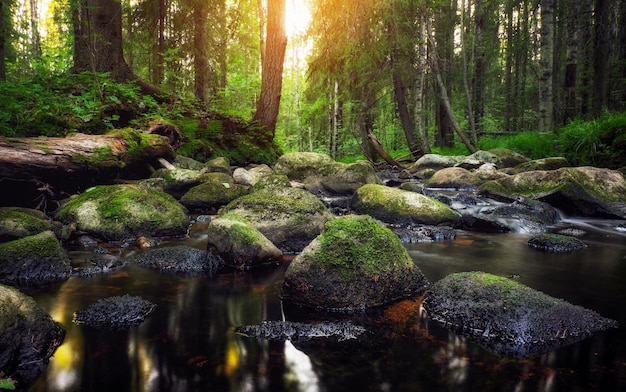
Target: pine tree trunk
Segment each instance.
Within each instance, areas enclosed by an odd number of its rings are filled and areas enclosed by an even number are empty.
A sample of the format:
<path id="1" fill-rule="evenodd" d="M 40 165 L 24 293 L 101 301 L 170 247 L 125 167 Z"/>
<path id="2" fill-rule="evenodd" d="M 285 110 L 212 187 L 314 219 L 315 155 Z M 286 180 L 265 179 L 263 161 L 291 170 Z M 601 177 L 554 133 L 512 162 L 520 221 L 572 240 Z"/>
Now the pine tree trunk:
<path id="1" fill-rule="evenodd" d="M 207 39 L 208 9 L 208 2 L 201 1 L 194 4 L 193 14 L 194 28 L 194 94 L 197 99 L 206 104 L 208 100 L 207 90 L 208 84 L 207 78 L 209 73 L 208 55 L 207 51 L 208 47 Z"/>
<path id="2" fill-rule="evenodd" d="M 270 133 L 272 138 L 274 137 L 280 104 L 282 84 L 282 76 L 287 40 L 284 22 L 285 16 L 285 0 L 268 0 L 268 9 L 266 41 L 262 71 L 261 93 L 253 120 L 264 130 Z"/>
<path id="3" fill-rule="evenodd" d="M 11 20 L 9 16 L 9 10 L 7 5 L 4 1 L 0 1 L 0 81 L 6 81 L 6 50 L 5 48 L 7 43 L 8 35 L 8 28 L 7 23 Z"/>
<path id="4" fill-rule="evenodd" d="M 419 32 L 417 48 L 416 70 L 417 78 L 415 97 L 414 115 L 415 127 L 419 136 L 422 150 L 426 154 L 431 152 L 426 128 L 423 123 L 423 101 L 425 80 L 426 66 L 425 60 L 427 55 L 426 34 L 426 24 L 424 15 L 420 15 L 419 26 Z"/>
<path id="5" fill-rule="evenodd" d="M 566 18 L 567 22 L 566 43 L 566 62 L 564 71 L 563 90 L 563 117 L 562 121 L 565 125 L 569 121 L 573 120 L 578 115 L 576 99 L 578 48 L 579 44 L 578 40 L 579 36 L 579 15 L 581 11 L 579 0 L 572 0 L 567 3 L 567 13 Z"/>
<path id="6" fill-rule="evenodd" d="M 394 90 L 394 94 L 396 102 L 398 113 L 407 144 L 414 159 L 416 159 L 423 155 L 421 148 L 416 136 L 409 110 L 406 95 L 406 90 L 400 69 L 395 54 L 392 58 L 392 75 Z"/>
<path id="7" fill-rule="evenodd" d="M 554 0 L 541 0 L 541 40 L 540 63 L 539 88 L 539 129 L 542 131 L 553 131 L 554 111 L 553 82 L 554 36 Z"/>
<path id="8" fill-rule="evenodd" d="M 611 43 L 609 29 L 609 0 L 595 0 L 594 19 L 595 23 L 594 28 L 595 37 L 594 41 L 593 68 L 593 88 L 592 113 L 594 117 L 599 117 L 608 106 L 608 89 L 609 61 L 611 49 Z"/>

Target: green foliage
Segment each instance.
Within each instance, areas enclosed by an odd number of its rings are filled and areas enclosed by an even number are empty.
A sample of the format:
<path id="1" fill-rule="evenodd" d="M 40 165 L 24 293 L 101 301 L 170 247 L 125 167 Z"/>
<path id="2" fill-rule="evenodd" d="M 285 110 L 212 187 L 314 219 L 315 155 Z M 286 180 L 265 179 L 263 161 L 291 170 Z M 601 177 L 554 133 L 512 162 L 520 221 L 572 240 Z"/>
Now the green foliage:
<path id="1" fill-rule="evenodd" d="M 0 378 L 0 389 L 13 390 L 17 389 L 16 388 L 15 385 L 15 381 L 9 378 Z"/>
<path id="2" fill-rule="evenodd" d="M 524 132 L 516 134 L 503 136 L 495 136 L 487 135 L 482 137 L 479 142 L 480 148 L 484 150 L 501 147 L 510 149 L 518 152 L 532 159 L 538 159 L 556 155 L 555 154 L 556 135 L 552 133 L 540 132 Z"/>
<path id="3" fill-rule="evenodd" d="M 571 163 L 583 166 L 588 165 L 593 166 L 615 168 L 626 165 L 626 112 L 622 113 L 607 113 L 595 120 L 587 121 L 576 120 L 559 130 L 558 148 Z"/>

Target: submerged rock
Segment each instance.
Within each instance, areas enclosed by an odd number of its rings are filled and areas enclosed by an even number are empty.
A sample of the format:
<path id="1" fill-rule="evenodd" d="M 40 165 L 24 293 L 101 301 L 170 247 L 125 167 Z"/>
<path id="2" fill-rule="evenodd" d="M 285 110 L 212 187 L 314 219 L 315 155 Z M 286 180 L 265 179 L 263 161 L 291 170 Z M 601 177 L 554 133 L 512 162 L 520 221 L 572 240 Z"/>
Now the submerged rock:
<path id="1" fill-rule="evenodd" d="M 144 267 L 158 270 L 164 272 L 199 274 L 211 274 L 216 272 L 223 265 L 222 261 L 205 250 L 195 248 L 183 245 L 178 246 L 155 248 L 139 253 L 130 258 L 130 261 Z"/>
<path id="2" fill-rule="evenodd" d="M 0 284 L 0 378 L 9 378 L 15 381 L 17 389 L 26 391 L 46 369 L 49 359 L 63 340 L 65 333 L 62 327 L 47 314 L 39 308 L 33 299 L 14 288 Z"/>
<path id="3" fill-rule="evenodd" d="M 458 333 L 469 337 L 495 353 L 518 358 L 537 356 L 584 339 L 599 331 L 617 327 L 617 322 L 603 317 L 595 312 L 539 292 L 510 279 L 481 272 L 465 272 L 450 275 L 430 286 L 424 296 L 423 306 L 429 318 L 435 320 Z"/>
<path id="4" fill-rule="evenodd" d="M 71 276 L 71 269 L 69 257 L 52 231 L 46 231 L 39 234 L 0 244 L 0 282 L 12 284 L 35 284 L 65 280 Z"/>
<path id="5" fill-rule="evenodd" d="M 144 236 L 153 237 L 186 235 L 189 223 L 186 209 L 167 193 L 137 185 L 123 184 L 125 185 L 113 185 L 97 186 L 89 189 L 80 195 L 69 200 L 57 213 L 57 218 L 67 224 L 74 224 L 77 230 L 105 240 L 125 240 Z"/>
<path id="6" fill-rule="evenodd" d="M 235 328 L 236 333 L 246 336 L 260 339 L 277 340 L 281 341 L 288 340 L 295 342 L 303 342 L 316 339 L 333 339 L 338 341 L 342 341 L 356 339 L 361 335 L 367 331 L 365 328 L 348 322 L 323 322 L 312 324 L 298 322 L 280 321 L 263 321 L 258 325 L 248 325 Z"/>
<path id="7" fill-rule="evenodd" d="M 75 312 L 74 317 L 74 322 L 78 324 L 83 324 L 98 329 L 124 330 L 140 324 L 151 314 L 156 307 L 156 305 L 146 300 L 135 296 L 125 295 L 102 299 L 82 310 Z"/>
<path id="8" fill-rule="evenodd" d="M 315 196 L 304 189 L 276 186 L 267 186 L 239 198 L 230 203 L 219 211 L 220 215 L 228 213 L 235 213 L 247 221 L 257 229 L 274 244 L 285 253 L 299 252 L 315 238 L 322 230 L 325 223 L 333 217 L 327 207 Z"/>
<path id="9" fill-rule="evenodd" d="M 396 235 L 371 217 L 363 215 L 349 215 L 331 220 L 324 227 L 323 232 L 292 261 L 285 274 L 282 293 L 285 302 L 303 307 L 332 311 L 356 311 L 387 304 L 399 299 L 421 294 L 428 285 L 428 281 L 413 261 Z"/>
<path id="10" fill-rule="evenodd" d="M 532 237 L 528 242 L 528 245 L 532 248 L 549 252 L 560 253 L 565 253 L 582 250 L 587 246 L 583 242 L 576 238 L 571 236 L 559 234 L 551 234 L 543 233 Z"/>
<path id="11" fill-rule="evenodd" d="M 352 200 L 352 207 L 357 213 L 369 215 L 384 222 L 396 224 L 426 224 L 430 225 L 445 224 L 454 224 L 460 221 L 461 215 L 443 203 L 427 196 L 417 193 L 375 184 L 369 184 L 363 186 L 356 191 Z"/>
<path id="12" fill-rule="evenodd" d="M 208 227 L 207 249 L 213 254 L 222 259 L 226 265 L 238 269 L 246 269 L 263 264 L 277 262 L 282 256 L 282 252 L 257 229 L 240 216 L 231 213 L 220 217 L 211 221 Z"/>

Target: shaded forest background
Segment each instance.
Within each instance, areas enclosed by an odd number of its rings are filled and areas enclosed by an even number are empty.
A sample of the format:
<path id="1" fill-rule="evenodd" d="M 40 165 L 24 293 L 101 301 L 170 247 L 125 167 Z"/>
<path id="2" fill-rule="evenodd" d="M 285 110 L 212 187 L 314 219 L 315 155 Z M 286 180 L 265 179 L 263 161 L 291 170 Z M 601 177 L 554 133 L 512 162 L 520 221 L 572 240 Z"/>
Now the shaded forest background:
<path id="1" fill-rule="evenodd" d="M 377 152 L 368 141 L 376 139 L 398 159 L 413 159 L 427 152 L 458 153 L 507 146 L 534 158 L 563 154 L 573 163 L 617 168 L 626 165 L 626 0 L 360 0 L 121 0 L 0 0 L 0 136 L 55 136 L 76 133 L 100 134 L 119 127 L 146 128 L 152 121 L 165 119 L 177 125 L 186 138 L 178 153 L 204 160 L 217 154 L 229 157 L 235 163 L 270 162 L 282 151 L 321 151 L 343 161 L 364 157 L 376 162 Z M 287 38 L 281 81 L 280 108 L 274 124 L 259 126 L 259 118 L 263 68 L 271 43 L 284 44 L 271 33 L 272 6 L 283 9 L 283 36 Z M 89 15 L 100 9 L 117 10 L 112 16 L 119 24 L 121 37 L 110 36 L 111 28 L 99 31 Z M 89 56 L 110 49 L 119 38 L 121 55 L 111 72 L 103 72 Z"/>

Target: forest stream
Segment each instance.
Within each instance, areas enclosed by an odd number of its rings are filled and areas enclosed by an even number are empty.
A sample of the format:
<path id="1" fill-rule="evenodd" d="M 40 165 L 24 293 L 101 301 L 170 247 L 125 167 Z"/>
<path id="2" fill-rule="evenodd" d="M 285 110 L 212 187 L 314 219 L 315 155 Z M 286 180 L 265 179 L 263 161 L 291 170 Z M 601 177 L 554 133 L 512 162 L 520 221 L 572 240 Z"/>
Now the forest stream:
<path id="1" fill-rule="evenodd" d="M 550 231 L 563 227 L 584 229 L 587 248 L 579 252 L 560 254 L 540 252 L 527 246 L 529 236 L 523 233 L 483 234 L 459 231 L 454 240 L 406 245 L 408 253 L 432 283 L 451 273 L 466 271 L 482 271 L 513 278 L 526 285 L 550 295 L 593 310 L 620 323 L 620 327 L 597 334 L 586 340 L 534 358 L 512 359 L 496 355 L 426 319 L 420 309 L 421 297 L 405 300 L 378 311 L 355 315 L 322 315 L 326 319 L 347 317 L 356 324 L 384 325 L 380 332 L 356 341 L 322 342 L 268 341 L 235 333 L 234 327 L 269 320 L 315 320 L 318 316 L 284 309 L 279 298 L 282 280 L 289 258 L 278 265 L 246 272 L 221 272 L 211 277 L 196 277 L 164 274 L 132 265 L 112 273 L 85 277 L 73 277 L 61 284 L 26 290 L 40 306 L 67 330 L 65 340 L 51 359 L 47 370 L 30 390 L 34 392 L 53 391 L 383 391 L 620 391 L 626 390 L 626 311 L 626 233 L 615 228 L 624 221 L 565 218 Z M 104 297 L 124 294 L 138 295 L 158 305 L 155 312 L 139 326 L 120 332 L 92 329 L 72 322 L 73 313 Z M 188 237 L 162 246 L 185 244 L 205 249 L 206 223 L 195 223 Z M 69 253 L 76 261 L 86 256 L 79 251 Z M 126 248 L 122 254 L 128 255 L 141 250 Z"/>

